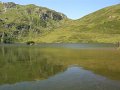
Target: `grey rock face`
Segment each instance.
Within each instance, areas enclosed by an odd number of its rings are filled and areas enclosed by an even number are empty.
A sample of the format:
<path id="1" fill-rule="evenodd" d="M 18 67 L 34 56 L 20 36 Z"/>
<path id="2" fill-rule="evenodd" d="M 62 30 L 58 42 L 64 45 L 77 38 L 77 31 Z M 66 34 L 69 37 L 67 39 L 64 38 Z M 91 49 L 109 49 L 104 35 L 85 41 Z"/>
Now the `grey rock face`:
<path id="1" fill-rule="evenodd" d="M 16 4 L 12 2 L 6 2 L 8 3 L 3 3 L 5 8 L 15 8 L 16 6 Z"/>

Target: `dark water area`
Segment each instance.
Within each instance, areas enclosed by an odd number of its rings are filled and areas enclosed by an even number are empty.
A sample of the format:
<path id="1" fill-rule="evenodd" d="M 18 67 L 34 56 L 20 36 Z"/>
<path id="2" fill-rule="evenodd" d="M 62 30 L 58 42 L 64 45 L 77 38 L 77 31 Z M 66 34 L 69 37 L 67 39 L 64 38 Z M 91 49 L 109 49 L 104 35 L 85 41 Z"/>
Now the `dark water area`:
<path id="1" fill-rule="evenodd" d="M 2 45 L 1 43 L 0 48 L 0 90 L 120 90 L 120 50 L 115 47 L 115 45 L 111 44 L 41 44 L 32 46 L 22 45 L 24 44 Z"/>

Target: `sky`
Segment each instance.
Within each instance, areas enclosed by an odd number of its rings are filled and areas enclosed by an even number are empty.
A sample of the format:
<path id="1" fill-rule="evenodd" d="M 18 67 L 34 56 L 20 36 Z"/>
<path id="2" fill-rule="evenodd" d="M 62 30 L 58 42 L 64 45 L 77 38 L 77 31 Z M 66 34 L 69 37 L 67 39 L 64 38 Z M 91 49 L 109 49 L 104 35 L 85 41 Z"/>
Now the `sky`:
<path id="1" fill-rule="evenodd" d="M 58 12 L 65 13 L 63 14 L 67 15 L 68 18 L 74 19 L 78 19 L 88 14 L 98 10 L 105 7 L 117 4 L 120 4 L 120 0 L 0 0 L 0 1 L 5 2 L 14 2 L 18 4 L 25 5 L 30 4 L 34 4 L 40 6 L 46 7 L 54 10 Z"/>

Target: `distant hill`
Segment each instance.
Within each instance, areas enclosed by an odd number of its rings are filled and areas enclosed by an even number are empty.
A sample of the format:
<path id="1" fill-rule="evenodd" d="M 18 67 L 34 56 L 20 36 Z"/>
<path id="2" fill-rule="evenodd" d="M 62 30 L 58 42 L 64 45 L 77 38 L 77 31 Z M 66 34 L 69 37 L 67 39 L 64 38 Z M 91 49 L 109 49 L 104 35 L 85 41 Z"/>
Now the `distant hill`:
<path id="1" fill-rule="evenodd" d="M 4 3 L 1 2 L 0 5 L 0 37 L 1 42 L 9 43 L 10 42 L 22 42 L 33 41 L 39 43 L 112 43 L 119 42 L 120 40 L 120 4 L 104 8 L 81 18 L 77 20 L 72 20 L 68 19 L 66 15 L 44 7 L 40 7 L 35 5 L 19 5 L 12 2 Z"/>
<path id="2" fill-rule="evenodd" d="M 56 30 L 50 34 L 47 35 L 41 38 L 41 41 L 50 42 L 61 42 L 78 43 L 80 42 L 85 43 L 113 43 L 120 42 L 120 4 L 116 5 L 115 5 L 108 7 L 102 9 L 92 13 L 77 20 L 72 20 L 68 22 L 62 27 Z"/>
<path id="3" fill-rule="evenodd" d="M 87 29 L 88 27 L 90 31 L 93 32 L 97 32 L 111 34 L 120 34 L 120 4 L 116 5 L 115 5 L 105 8 L 104 8 L 95 12 L 84 17 L 78 20 L 78 22 L 82 23 L 83 24 L 87 25 Z"/>

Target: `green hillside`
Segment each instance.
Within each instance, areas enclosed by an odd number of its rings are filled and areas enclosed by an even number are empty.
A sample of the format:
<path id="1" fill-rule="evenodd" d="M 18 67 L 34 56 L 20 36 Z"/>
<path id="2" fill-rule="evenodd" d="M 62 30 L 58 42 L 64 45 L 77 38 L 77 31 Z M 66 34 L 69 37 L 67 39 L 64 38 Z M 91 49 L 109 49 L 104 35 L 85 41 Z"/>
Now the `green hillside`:
<path id="1" fill-rule="evenodd" d="M 67 17 L 63 14 L 49 9 L 44 7 L 40 7 L 35 5 L 19 5 L 12 2 L 4 3 L 1 2 L 0 5 L 0 28 L 1 42 L 12 42 L 10 41 L 17 42 L 22 42 L 27 41 L 26 38 L 26 37 L 33 38 L 37 38 L 44 34 L 48 33 L 54 29 L 52 28 L 56 28 L 61 26 L 63 21 L 67 19 Z"/>
<path id="2" fill-rule="evenodd" d="M 67 18 L 68 17 L 63 14 L 46 8 L 33 5 L 20 5 L 11 2 L 7 3 L 0 3 L 0 34 L 1 42 L 22 42 L 33 41 L 37 43 L 115 43 L 120 41 L 120 4 L 104 8 L 81 18 L 77 20 L 71 20 Z"/>
<path id="3" fill-rule="evenodd" d="M 84 24 L 88 26 L 86 27 L 89 28 L 90 32 L 97 32 L 111 34 L 120 34 L 120 4 L 112 6 L 105 8 L 104 8 L 95 12 L 84 17 L 83 18 L 78 20 L 79 22 Z"/>
<path id="4" fill-rule="evenodd" d="M 49 34 L 45 36 L 40 38 L 39 40 L 47 42 L 62 42 L 77 43 L 81 42 L 84 43 L 115 43 L 120 41 L 120 4 L 116 5 L 105 8 L 102 9 L 88 15 L 80 19 L 72 21 L 70 21 L 65 25 L 57 30 L 56 30 L 50 34 Z"/>

